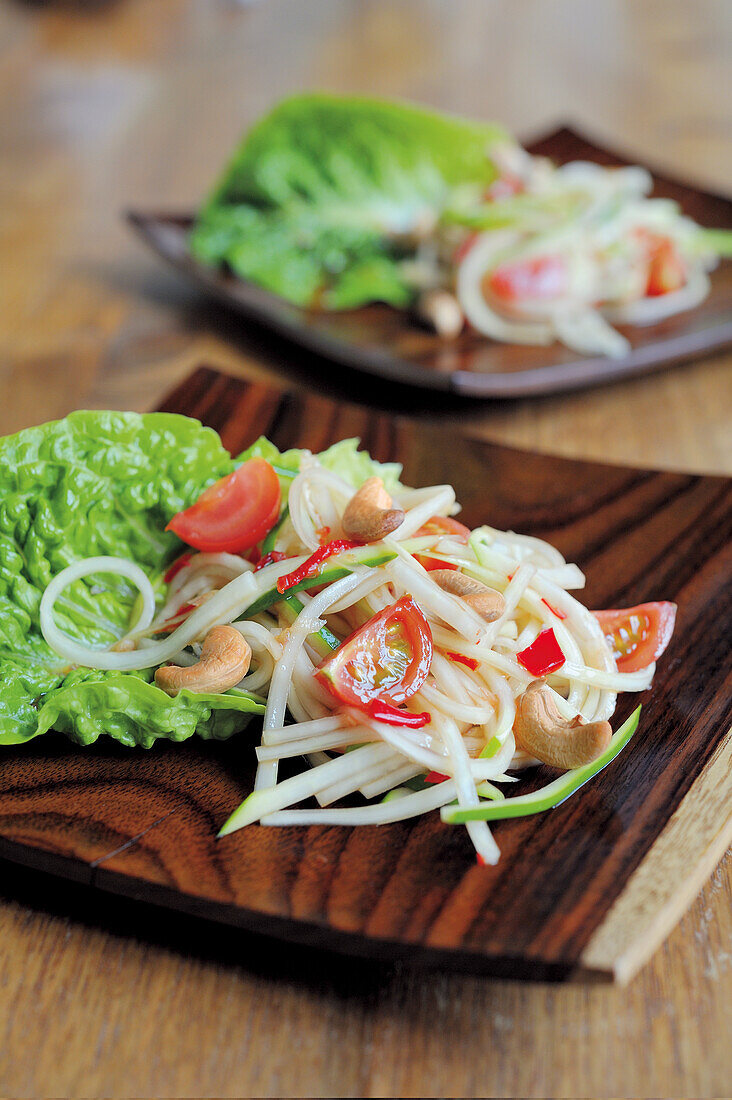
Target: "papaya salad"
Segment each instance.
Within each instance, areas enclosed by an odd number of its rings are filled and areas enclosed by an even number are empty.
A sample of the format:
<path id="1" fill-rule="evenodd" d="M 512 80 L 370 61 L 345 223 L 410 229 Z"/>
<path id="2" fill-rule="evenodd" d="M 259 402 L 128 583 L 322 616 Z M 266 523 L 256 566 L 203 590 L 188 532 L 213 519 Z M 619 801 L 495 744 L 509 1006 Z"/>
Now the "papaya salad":
<path id="1" fill-rule="evenodd" d="M 301 307 L 332 312 L 382 302 L 411 313 L 446 339 L 467 329 L 493 340 L 524 345 L 549 345 L 557 340 L 580 354 L 622 357 L 630 351 L 629 337 L 614 327 L 651 325 L 697 306 L 710 292 L 709 272 L 722 256 L 732 256 L 732 230 L 699 227 L 669 198 L 651 197 L 653 178 L 638 166 L 610 168 L 581 160 L 557 166 L 546 158 L 531 155 L 501 126 L 452 117 L 400 102 L 307 93 L 281 102 L 247 134 L 195 218 L 189 244 L 200 263 L 219 265 Z"/>
<path id="2" fill-rule="evenodd" d="M 205 489 L 191 505 L 173 515 L 161 537 L 178 536 L 177 550 L 155 575 L 130 557 L 82 556 L 53 576 L 40 601 L 40 630 L 51 652 L 92 677 L 153 670 L 144 689 L 170 699 L 234 708 L 245 698 L 264 712 L 254 790 L 222 826 L 221 836 L 258 821 L 265 826 L 382 824 L 441 810 L 444 821 L 465 824 L 479 861 L 493 865 L 500 856 L 488 822 L 554 807 L 611 761 L 630 739 L 639 712 L 613 732 L 610 722 L 619 692 L 646 690 L 674 628 L 675 604 L 653 602 L 626 610 L 588 611 L 573 594 L 585 585 L 583 572 L 540 538 L 484 526 L 471 530 L 455 518 L 460 508 L 450 484 L 413 489 L 399 482 L 400 466 L 376 464 L 349 439 L 318 456 L 302 450 L 281 454 L 263 438 L 245 453 L 239 465 Z M 136 587 L 139 595 L 113 645 L 93 645 L 64 625 L 63 615 L 102 585 L 78 586 L 93 576 Z M 559 776 L 532 794 L 510 796 L 521 771 L 541 763 L 559 770 Z"/>

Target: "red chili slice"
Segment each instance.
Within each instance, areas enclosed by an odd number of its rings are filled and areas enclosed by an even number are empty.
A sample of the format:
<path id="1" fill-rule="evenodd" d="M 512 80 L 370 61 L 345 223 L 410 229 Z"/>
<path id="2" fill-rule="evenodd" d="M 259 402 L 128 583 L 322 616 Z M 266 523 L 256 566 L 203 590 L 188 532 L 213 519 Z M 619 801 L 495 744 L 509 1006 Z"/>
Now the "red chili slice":
<path id="1" fill-rule="evenodd" d="M 320 547 L 300 566 L 294 571 L 279 578 L 276 585 L 278 592 L 283 593 L 290 588 L 315 575 L 318 571 L 320 565 L 330 557 L 349 549 L 355 548 L 356 544 L 344 539 L 336 539 Z"/>
<path id="2" fill-rule="evenodd" d="M 541 632 L 529 646 L 516 654 L 517 659 L 524 668 L 537 678 L 545 676 L 557 670 L 564 665 L 566 659 L 560 647 L 552 628 L 547 628 Z"/>
<path id="3" fill-rule="evenodd" d="M 543 602 L 546 606 L 555 616 L 561 620 L 565 620 L 567 617 L 566 613 L 560 610 L 555 607 L 548 601 L 544 598 L 541 598 L 541 602 Z"/>
<path id="4" fill-rule="evenodd" d="M 412 728 L 420 728 L 429 723 L 432 716 L 427 712 L 416 713 L 399 708 L 380 700 L 375 700 L 361 708 L 372 718 L 390 725 Z"/>
<path id="5" fill-rule="evenodd" d="M 287 555 L 281 551 L 273 550 L 268 553 L 257 562 L 254 568 L 254 573 L 269 565 L 286 559 Z"/>
<path id="6" fill-rule="evenodd" d="M 479 665 L 478 660 L 456 652 L 448 651 L 446 654 L 451 661 L 462 664 L 474 671 L 478 669 Z"/>
<path id="7" fill-rule="evenodd" d="M 173 579 L 182 569 L 186 567 L 194 555 L 190 552 L 185 552 L 172 562 L 164 576 L 162 581 L 166 584 L 170 584 Z"/>

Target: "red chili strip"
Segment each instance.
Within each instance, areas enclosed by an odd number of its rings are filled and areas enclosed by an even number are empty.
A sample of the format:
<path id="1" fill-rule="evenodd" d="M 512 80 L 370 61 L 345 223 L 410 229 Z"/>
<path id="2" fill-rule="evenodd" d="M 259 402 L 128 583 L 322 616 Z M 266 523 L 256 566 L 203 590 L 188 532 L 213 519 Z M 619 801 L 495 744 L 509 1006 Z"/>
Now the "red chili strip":
<path id="1" fill-rule="evenodd" d="M 181 606 L 170 619 L 165 621 L 154 633 L 171 632 L 183 623 L 189 614 L 199 606 L 193 603 L 189 603 Z"/>
<path id="2" fill-rule="evenodd" d="M 522 666 L 535 677 L 543 677 L 557 670 L 564 665 L 566 659 L 551 627 L 542 631 L 532 643 L 525 649 L 516 654 L 517 659 Z"/>
<path id="3" fill-rule="evenodd" d="M 444 774 L 434 771 L 429 771 L 424 778 L 425 783 L 436 784 L 443 782 L 449 779 L 450 777 Z"/>
<path id="4" fill-rule="evenodd" d="M 370 702 L 363 708 L 368 715 L 374 719 L 390 725 L 412 728 L 421 728 L 430 722 L 431 716 L 427 711 L 417 714 L 397 707 L 377 699 Z"/>
<path id="5" fill-rule="evenodd" d="M 478 660 L 456 652 L 447 651 L 446 655 L 451 661 L 462 664 L 474 671 L 479 668 L 479 662 Z"/>
<path id="6" fill-rule="evenodd" d="M 284 552 L 273 550 L 260 559 L 254 567 L 254 573 L 273 563 L 284 560 L 287 556 Z"/>
<path id="7" fill-rule="evenodd" d="M 180 571 L 187 566 L 193 556 L 191 552 L 186 552 L 179 556 L 170 566 L 162 579 L 165 584 L 169 584 Z"/>
<path id="8" fill-rule="evenodd" d="M 336 539 L 319 548 L 297 569 L 290 573 L 279 578 L 276 585 L 278 591 L 280 595 L 290 588 L 313 576 L 318 572 L 319 566 L 331 556 L 356 547 L 356 543 L 343 539 Z"/>
<path id="9" fill-rule="evenodd" d="M 483 867 L 487 865 L 485 860 L 483 856 L 479 853 L 477 853 L 477 855 L 476 860 L 478 865 Z"/>
<path id="10" fill-rule="evenodd" d="M 567 619 L 566 613 L 556 608 L 544 598 L 541 598 L 541 600 L 554 615 L 561 620 Z"/>

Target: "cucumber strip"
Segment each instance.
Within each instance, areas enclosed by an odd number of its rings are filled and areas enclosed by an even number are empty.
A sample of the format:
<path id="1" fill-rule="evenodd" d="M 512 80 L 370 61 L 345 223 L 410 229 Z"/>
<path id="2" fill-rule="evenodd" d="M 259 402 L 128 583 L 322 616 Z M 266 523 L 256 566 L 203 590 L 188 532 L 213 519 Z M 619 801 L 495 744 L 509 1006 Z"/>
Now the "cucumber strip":
<path id="1" fill-rule="evenodd" d="M 505 793 L 488 781 L 483 781 L 476 787 L 479 797 L 495 801 L 501 801 L 505 800 Z"/>
<path id="2" fill-rule="evenodd" d="M 637 729 L 641 707 L 639 706 L 613 736 L 607 749 L 594 761 L 580 768 L 572 770 L 535 792 L 470 809 L 461 809 L 454 805 L 442 808 L 441 813 L 442 820 L 453 825 L 474 820 L 495 820 L 532 815 L 553 808 L 561 803 L 614 759 L 626 745 Z"/>
<path id="3" fill-rule="evenodd" d="M 252 617 L 276 603 L 283 601 L 285 595 L 292 596 L 301 591 L 318 586 L 332 583 L 350 574 L 353 569 L 343 566 L 327 569 L 317 575 L 310 577 L 286 590 L 286 593 L 280 593 L 275 586 L 263 594 L 243 612 L 242 617 Z M 384 564 L 396 557 L 396 553 L 392 551 L 385 551 L 371 558 L 357 556 L 352 565 L 363 565 L 374 567 Z M 348 551 L 349 556 L 361 555 L 364 551 Z"/>
<path id="4" fill-rule="evenodd" d="M 262 558 L 274 550 L 276 538 L 282 526 L 289 515 L 289 505 L 286 505 L 277 521 L 267 534 L 262 545 Z"/>
<path id="5" fill-rule="evenodd" d="M 732 230 L 718 229 L 709 229 L 699 228 L 695 234 L 693 239 L 695 245 L 698 245 L 700 251 L 710 251 L 714 252 L 721 257 L 728 257 L 732 256 Z"/>
<path id="6" fill-rule="evenodd" d="M 317 632 L 308 635 L 308 641 L 322 657 L 327 657 L 340 646 L 340 640 L 325 626 Z M 285 615 L 289 623 L 294 622 L 297 616 L 304 610 L 304 606 L 297 596 L 286 596 L 282 602 L 285 607 Z"/>
<path id="7" fill-rule="evenodd" d="M 299 469 L 291 469 L 283 467 L 272 462 L 269 462 L 278 477 L 289 480 L 293 480 L 299 472 Z"/>
<path id="8" fill-rule="evenodd" d="M 502 744 L 498 738 L 492 737 L 483 748 L 479 754 L 480 758 L 491 758 L 499 752 L 502 746 Z"/>
<path id="9" fill-rule="evenodd" d="M 287 590 L 288 597 L 299 592 L 323 584 L 329 584 L 350 574 L 351 570 L 346 568 L 334 568 L 323 572 L 318 576 L 311 577 Z M 242 618 L 248 618 L 253 617 L 271 606 L 284 600 L 284 594 L 279 592 L 275 586 L 264 593 L 242 613 Z"/>

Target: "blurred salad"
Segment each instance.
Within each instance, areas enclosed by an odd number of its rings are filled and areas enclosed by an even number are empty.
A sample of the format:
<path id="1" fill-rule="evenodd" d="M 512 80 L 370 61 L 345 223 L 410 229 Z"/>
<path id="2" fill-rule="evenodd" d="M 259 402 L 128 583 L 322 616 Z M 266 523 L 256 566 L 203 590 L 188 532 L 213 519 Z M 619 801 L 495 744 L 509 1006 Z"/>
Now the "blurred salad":
<path id="1" fill-rule="evenodd" d="M 641 167 L 609 168 L 578 161 L 558 167 L 546 159 L 529 155 L 499 126 L 458 119 L 402 103 L 310 93 L 284 101 L 249 132 L 198 215 L 191 236 L 191 251 L 202 262 L 226 265 L 233 272 L 301 307 L 343 311 L 378 301 L 409 310 L 444 337 L 457 336 L 466 326 L 494 340 L 524 344 L 550 344 L 556 340 L 581 353 L 622 357 L 631 346 L 614 324 L 648 325 L 700 304 L 709 291 L 708 273 L 723 255 L 732 255 L 732 231 L 701 229 L 669 199 L 651 198 L 652 176 Z"/>

